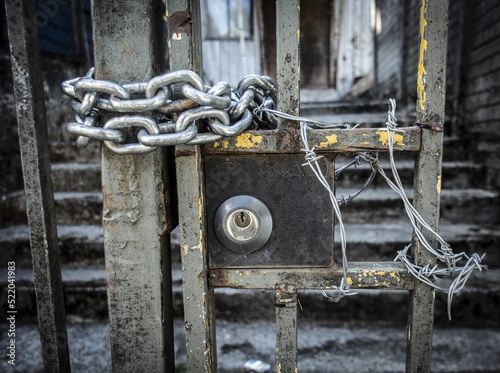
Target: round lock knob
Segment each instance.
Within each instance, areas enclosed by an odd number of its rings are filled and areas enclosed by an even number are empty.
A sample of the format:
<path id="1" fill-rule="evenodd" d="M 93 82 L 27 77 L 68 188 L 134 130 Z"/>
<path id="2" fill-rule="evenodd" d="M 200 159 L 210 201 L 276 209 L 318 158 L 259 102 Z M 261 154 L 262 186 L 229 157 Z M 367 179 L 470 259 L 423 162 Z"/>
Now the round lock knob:
<path id="1" fill-rule="evenodd" d="M 261 248 L 268 240 L 272 232 L 272 218 L 269 210 L 261 201 L 253 197 L 245 195 L 239 195 L 231 198 L 225 201 L 217 210 L 214 221 L 214 229 L 219 240 L 225 247 L 234 252 L 238 253 L 247 254 L 255 251 Z"/>

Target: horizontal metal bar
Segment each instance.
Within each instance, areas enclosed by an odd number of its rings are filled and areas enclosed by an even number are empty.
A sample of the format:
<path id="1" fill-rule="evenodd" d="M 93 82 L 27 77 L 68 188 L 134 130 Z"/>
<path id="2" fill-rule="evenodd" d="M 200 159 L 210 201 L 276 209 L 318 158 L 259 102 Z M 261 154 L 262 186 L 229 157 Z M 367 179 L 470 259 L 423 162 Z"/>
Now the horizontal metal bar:
<path id="1" fill-rule="evenodd" d="M 234 137 L 223 139 L 212 144 L 206 144 L 205 149 L 206 154 L 251 153 L 299 153 L 303 147 L 300 136 L 294 135 L 286 131 L 269 131 L 249 131 Z M 314 146 L 317 152 L 382 151 L 388 151 L 388 136 L 385 128 L 368 128 L 366 129 L 320 129 L 308 131 L 308 138 L 310 146 Z M 404 133 L 396 133 L 394 140 L 394 151 L 420 151 L 421 128 L 415 126 L 404 128 Z"/>
<path id="2" fill-rule="evenodd" d="M 330 289 L 339 284 L 342 277 L 342 269 L 336 266 L 329 268 L 281 268 L 259 269 L 211 269 L 210 274 L 210 286 L 217 288 L 256 289 L 274 289 L 278 286 L 285 284 L 289 285 L 296 289 Z M 412 290 L 414 284 L 413 278 L 402 263 L 388 262 L 350 262 L 348 270 L 348 283 L 351 288 L 364 289 Z"/>

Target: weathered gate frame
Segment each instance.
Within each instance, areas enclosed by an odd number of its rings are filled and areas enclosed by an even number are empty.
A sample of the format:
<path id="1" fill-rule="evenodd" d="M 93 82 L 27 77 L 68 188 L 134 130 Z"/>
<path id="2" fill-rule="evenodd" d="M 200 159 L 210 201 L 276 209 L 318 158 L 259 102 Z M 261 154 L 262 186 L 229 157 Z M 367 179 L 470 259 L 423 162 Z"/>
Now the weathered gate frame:
<path id="1" fill-rule="evenodd" d="M 144 155 L 116 155 L 103 147 L 102 165 L 104 202 L 104 231 L 113 371 L 119 372 L 157 372 L 174 371 L 169 234 L 176 224 L 175 201 L 171 185 L 174 173 L 167 149 L 163 149 Z M 301 152 L 297 126 L 280 119 L 277 131 L 245 132 L 246 145 L 241 146 L 234 137 L 217 144 L 201 146 L 179 146 L 175 149 L 188 368 L 190 372 L 213 372 L 216 368 L 214 288 L 273 289 L 276 295 L 277 365 L 279 371 L 292 372 L 297 370 L 297 289 L 323 289 L 339 283 L 343 272 L 337 264 L 322 269 L 276 268 L 256 270 L 242 269 L 209 269 L 207 250 L 203 160 L 204 154 L 292 154 Z M 47 140 L 38 52 L 36 46 L 36 29 L 33 25 L 34 1 L 14 0 L 7 3 L 7 10 L 27 200 L 43 358 L 46 371 L 69 372 L 69 363 L 52 193 L 49 171 Z M 92 5 L 96 77 L 120 82 L 145 80 L 162 71 L 162 2 L 157 0 L 124 0 L 120 3 L 93 0 Z M 410 290 L 410 302 L 408 322 L 407 372 L 427 372 L 431 366 L 434 290 L 413 278 L 402 264 L 390 262 L 350 262 L 348 272 L 351 288 Z M 444 126 L 448 0 L 422 0 L 421 10 L 418 78 L 417 121 L 440 127 Z M 440 131 L 410 127 L 405 129 L 403 145 L 394 145 L 396 151 L 416 151 L 414 191 L 414 206 L 434 230 L 438 229 L 443 135 Z M 299 115 L 300 0 L 276 0 L 277 68 L 278 110 Z M 176 25 L 170 24 L 168 43 L 171 70 L 190 69 L 201 74 L 202 67 L 200 5 L 198 0 L 167 0 L 167 16 L 176 15 Z M 376 129 L 337 130 L 331 129 L 309 131 L 309 143 L 322 143 L 322 152 L 371 151 L 388 151 L 388 145 L 380 140 Z M 434 259 L 421 246 L 413 234 L 412 256 L 418 265 L 434 264 Z M 426 234 L 426 238 L 434 247 L 438 244 L 432 235 Z M 328 141 L 333 134 L 338 141 Z"/>
<path id="2" fill-rule="evenodd" d="M 264 289 L 274 290 L 276 295 L 276 324 L 277 334 L 276 363 L 279 371 L 294 372 L 297 368 L 297 289 L 323 289 L 340 282 L 342 274 L 341 268 L 334 264 L 329 269 L 209 269 L 205 236 L 206 227 L 202 158 L 203 154 L 212 154 L 299 153 L 301 149 L 297 124 L 280 120 L 277 131 L 251 132 L 201 148 L 176 149 L 177 174 L 190 175 L 185 179 L 178 178 L 180 227 L 183 268 L 185 317 L 189 372 L 214 371 L 216 364 L 214 329 L 213 288 Z M 410 290 L 410 303 L 407 330 L 407 372 L 430 372 L 431 363 L 434 298 L 434 289 L 414 279 L 403 265 L 391 262 L 368 263 L 364 262 L 350 262 L 348 274 L 351 288 L 402 290 Z M 443 127 L 444 121 L 448 1 L 423 0 L 421 7 L 417 121 Z M 403 145 L 394 147 L 400 151 L 416 151 L 414 194 L 414 206 L 433 229 L 438 230 L 443 137 L 443 132 L 410 127 L 405 129 Z M 277 86 L 287 90 L 279 89 L 278 110 L 299 115 L 300 0 L 276 0 Z M 382 143 L 376 135 L 377 129 L 354 130 L 317 130 L 309 132 L 309 143 L 322 144 L 323 152 L 370 151 L 388 151 L 388 145 Z M 189 56 L 201 56 L 201 32 L 199 24 L 193 22 L 189 35 L 191 51 L 186 54 L 187 40 L 182 45 L 177 37 L 169 39 L 170 57 L 184 52 L 184 60 L 171 66 L 172 70 L 201 65 L 201 61 L 190 61 Z M 412 245 L 412 256 L 418 265 L 435 264 L 435 260 L 423 250 L 414 234 Z M 187 1 L 169 3 L 168 14 L 190 8 L 192 21 L 198 18 L 199 7 Z M 432 234 L 426 234 L 426 238 L 435 248 L 438 244 Z M 186 195 L 186 187 L 196 185 L 198 190 Z M 337 142 L 328 142 L 332 135 L 336 135 Z M 248 141 L 239 141 L 243 137 Z"/>

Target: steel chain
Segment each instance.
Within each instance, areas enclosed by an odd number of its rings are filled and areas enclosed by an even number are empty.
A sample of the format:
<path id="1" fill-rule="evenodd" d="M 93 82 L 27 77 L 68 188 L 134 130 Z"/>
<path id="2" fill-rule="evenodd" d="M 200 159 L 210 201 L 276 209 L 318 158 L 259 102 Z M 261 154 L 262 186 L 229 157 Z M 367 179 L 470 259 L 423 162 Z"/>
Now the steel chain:
<path id="1" fill-rule="evenodd" d="M 94 79 L 94 71 L 92 67 L 84 77 L 64 81 L 61 85 L 62 92 L 73 99 L 71 105 L 75 113 L 75 121 L 68 124 L 67 128 L 69 132 L 78 136 L 76 143 L 78 147 L 85 148 L 91 139 L 101 141 L 114 152 L 120 154 L 141 154 L 153 151 L 158 147 L 185 144 L 192 145 L 210 143 L 225 137 L 236 136 L 251 127 L 265 129 L 276 128 L 277 122 L 276 118 L 272 113 L 264 111 L 258 116 L 252 114 L 256 108 L 274 109 L 276 105 L 277 90 L 271 78 L 265 76 L 249 75 L 239 83 L 237 89 L 232 89 L 228 83 L 221 82 L 207 88 L 200 77 L 190 70 L 181 70 L 157 76 L 145 82 L 119 84 L 104 80 Z M 100 127 L 98 114 L 102 111 L 128 114 L 111 118 Z M 175 92 L 181 92 L 184 98 L 172 100 L 172 90 L 174 85 L 181 86 Z"/>

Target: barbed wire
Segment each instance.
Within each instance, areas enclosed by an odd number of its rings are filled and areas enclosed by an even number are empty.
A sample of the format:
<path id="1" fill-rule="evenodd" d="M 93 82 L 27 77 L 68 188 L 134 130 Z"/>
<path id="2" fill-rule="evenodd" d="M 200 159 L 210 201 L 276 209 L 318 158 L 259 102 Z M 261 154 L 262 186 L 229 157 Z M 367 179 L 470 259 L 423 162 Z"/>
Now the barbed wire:
<path id="1" fill-rule="evenodd" d="M 440 291 L 447 293 L 447 306 L 448 316 L 451 321 L 451 307 L 454 294 L 462 289 L 473 271 L 487 269 L 481 262 L 485 255 L 480 256 L 475 253 L 469 256 L 464 252 L 454 253 L 450 245 L 426 222 L 408 199 L 397 170 L 394 158 L 394 143 L 396 133 L 404 133 L 404 129 L 398 127 L 395 114 L 396 106 L 396 101 L 390 98 L 386 124 L 391 169 L 394 181 L 390 179 L 381 166 L 378 157 L 366 152 L 358 152 L 356 158 L 347 165 L 336 171 L 340 173 L 350 167 L 359 165 L 363 161 L 368 162 L 372 168 L 371 180 L 374 173 L 380 173 L 387 183 L 401 198 L 418 242 L 438 260 L 446 265 L 444 268 L 437 265 L 432 266 L 428 265 L 420 266 L 412 262 L 408 251 L 411 247 L 411 243 L 398 253 L 394 261 L 401 261 L 412 275 L 419 280 Z M 348 263 L 346 253 L 346 238 L 344 225 L 340 211 L 339 204 L 318 165 L 318 160 L 323 157 L 315 155 L 314 148 L 308 148 L 307 130 L 314 126 L 314 121 L 301 121 L 297 116 L 295 120 L 300 121 L 302 138 L 304 145 L 305 159 L 322 185 L 328 190 L 334 211 L 339 224 L 341 239 L 343 275 L 341 283 L 337 289 L 340 293 L 333 297 L 328 296 L 324 290 L 320 291 L 329 301 L 338 301 L 346 295 L 351 295 L 347 280 L 347 269 Z M 451 285 L 447 288 L 436 285 L 435 279 L 456 276 Z M 430 232 L 442 247 L 436 251 L 425 237 L 423 230 Z M 338 124 L 323 124 L 323 128 L 336 128 L 342 126 Z M 367 185 L 368 180 L 363 187 L 353 195 L 359 195 Z M 464 266 L 456 265 L 463 259 L 467 260 Z M 287 119 L 292 119 L 289 115 Z"/>
<path id="2" fill-rule="evenodd" d="M 390 162 L 393 180 L 388 177 L 382 168 L 378 159 L 373 158 L 368 154 L 364 154 L 365 159 L 369 160 L 371 167 L 376 169 L 382 176 L 388 184 L 401 198 L 417 239 L 422 246 L 438 260 L 447 266 L 440 269 L 436 266 L 431 269 L 429 265 L 421 266 L 411 262 L 411 258 L 408 254 L 409 245 L 396 256 L 395 261 L 402 261 L 411 274 L 421 281 L 426 283 L 438 290 L 445 291 L 448 295 L 447 308 L 449 318 L 451 321 L 451 306 L 454 294 L 462 289 L 470 275 L 475 269 L 481 271 L 488 268 L 486 265 L 480 264 L 485 255 L 480 256 L 475 253 L 469 257 L 465 252 L 455 253 L 450 246 L 422 217 L 409 200 L 406 194 L 397 170 L 394 158 L 394 150 L 393 146 L 396 133 L 405 131 L 398 127 L 395 115 L 396 105 L 396 101 L 390 98 L 386 128 L 387 134 L 390 141 L 388 141 Z M 437 286 L 434 282 L 437 277 L 451 277 L 449 276 L 457 276 L 448 288 L 444 288 Z M 425 237 L 423 230 L 425 230 L 432 234 L 440 245 L 439 249 L 435 250 Z M 465 265 L 461 267 L 456 264 L 463 259 L 467 260 Z"/>

